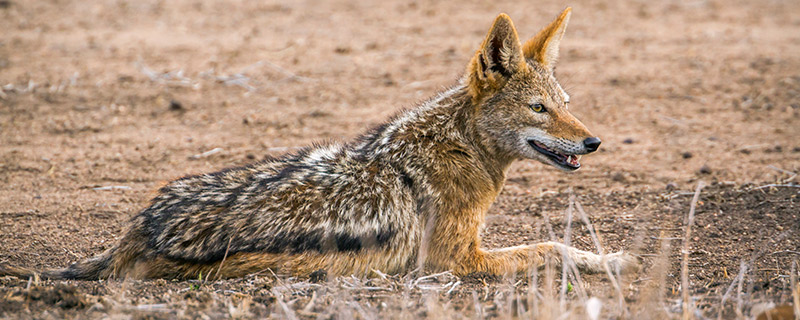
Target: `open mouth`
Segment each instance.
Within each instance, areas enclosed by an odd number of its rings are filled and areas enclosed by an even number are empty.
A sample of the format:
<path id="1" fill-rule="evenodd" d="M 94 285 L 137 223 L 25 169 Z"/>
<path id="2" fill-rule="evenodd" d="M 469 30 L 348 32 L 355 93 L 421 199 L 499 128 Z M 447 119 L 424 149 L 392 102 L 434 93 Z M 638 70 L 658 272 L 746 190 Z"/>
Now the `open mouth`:
<path id="1" fill-rule="evenodd" d="M 578 161 L 579 155 L 568 155 L 560 153 L 559 152 L 549 148 L 542 144 L 536 141 L 532 140 L 528 140 L 528 142 L 534 150 L 546 156 L 558 165 L 565 169 L 570 170 L 576 170 L 581 167 Z"/>

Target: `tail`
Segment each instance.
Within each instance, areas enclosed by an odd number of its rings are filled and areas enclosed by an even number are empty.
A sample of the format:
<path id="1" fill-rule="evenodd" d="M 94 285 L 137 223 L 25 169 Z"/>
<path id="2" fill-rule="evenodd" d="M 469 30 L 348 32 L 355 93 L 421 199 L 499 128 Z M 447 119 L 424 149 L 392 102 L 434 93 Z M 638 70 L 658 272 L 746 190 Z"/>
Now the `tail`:
<path id="1" fill-rule="evenodd" d="M 73 264 L 66 268 L 37 271 L 31 268 L 17 267 L 4 264 L 0 264 L 0 277 L 5 276 L 12 276 L 20 278 L 41 277 L 39 278 L 58 280 L 97 280 L 103 278 L 107 278 L 110 274 L 110 269 L 112 258 L 113 248 L 99 255 Z"/>

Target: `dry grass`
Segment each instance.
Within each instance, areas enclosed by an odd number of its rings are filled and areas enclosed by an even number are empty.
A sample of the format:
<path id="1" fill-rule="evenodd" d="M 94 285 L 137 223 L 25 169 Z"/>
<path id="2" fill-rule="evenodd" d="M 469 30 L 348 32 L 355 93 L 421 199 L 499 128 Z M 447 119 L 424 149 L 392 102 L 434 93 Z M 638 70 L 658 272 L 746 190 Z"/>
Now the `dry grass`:
<path id="1" fill-rule="evenodd" d="M 479 274 L 460 278 L 448 272 L 424 274 L 414 271 L 406 275 L 388 275 L 376 270 L 378 278 L 332 277 L 318 282 L 273 274 L 270 270 L 240 279 L 209 281 L 210 275 L 204 279 L 177 282 L 164 280 L 142 281 L 127 280 L 90 282 L 1 279 L 6 286 L 17 281 L 27 282 L 25 286 L 1 293 L 6 301 L 0 315 L 24 318 L 42 316 L 36 310 L 50 303 L 58 305 L 68 301 L 69 307 L 44 312 L 58 317 L 123 318 L 135 317 L 164 318 L 243 318 L 265 317 L 288 319 L 380 319 L 387 318 L 408 319 L 425 318 L 456 319 L 479 318 L 512 319 L 602 319 L 617 318 L 686 319 L 727 318 L 748 319 L 762 314 L 769 315 L 787 308 L 795 313 L 800 297 L 800 287 L 796 280 L 798 273 L 795 260 L 789 275 L 793 306 L 777 306 L 771 301 L 764 301 L 752 293 L 754 260 L 766 250 L 763 246 L 749 258 L 742 259 L 738 273 L 732 280 L 714 308 L 701 310 L 694 307 L 696 301 L 709 298 L 697 296 L 687 276 L 694 271 L 687 262 L 696 207 L 702 186 L 702 182 L 695 191 L 685 225 L 680 261 L 670 261 L 671 241 L 662 234 L 661 248 L 656 255 L 645 254 L 645 268 L 637 274 L 623 275 L 607 267 L 606 273 L 590 280 L 582 278 L 573 262 L 565 258 L 565 264 L 558 268 L 551 264 L 524 276 L 502 278 Z M 589 232 L 597 253 L 605 253 L 600 234 L 574 193 L 570 192 L 564 219 L 563 243 L 570 244 L 575 213 Z M 680 295 L 668 284 L 672 265 L 680 265 Z M 8 303 L 18 302 L 24 308 L 8 310 Z M 553 227 L 547 225 L 552 238 L 557 239 Z"/>

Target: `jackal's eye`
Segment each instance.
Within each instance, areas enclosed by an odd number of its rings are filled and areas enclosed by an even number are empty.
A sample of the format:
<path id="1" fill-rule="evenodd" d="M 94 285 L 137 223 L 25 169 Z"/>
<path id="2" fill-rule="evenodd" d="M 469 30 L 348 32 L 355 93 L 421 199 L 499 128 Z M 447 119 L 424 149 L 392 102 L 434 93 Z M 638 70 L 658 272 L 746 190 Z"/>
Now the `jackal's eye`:
<path id="1" fill-rule="evenodd" d="M 546 110 L 546 109 L 543 104 L 539 103 L 535 103 L 528 106 L 530 107 L 532 111 L 539 113 L 545 112 Z"/>

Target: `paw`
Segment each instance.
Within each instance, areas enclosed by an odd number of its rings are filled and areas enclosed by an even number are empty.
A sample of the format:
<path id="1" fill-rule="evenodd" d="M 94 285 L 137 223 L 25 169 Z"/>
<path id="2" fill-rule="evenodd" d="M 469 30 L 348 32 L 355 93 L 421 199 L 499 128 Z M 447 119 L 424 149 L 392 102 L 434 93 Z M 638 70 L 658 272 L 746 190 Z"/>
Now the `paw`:
<path id="1" fill-rule="evenodd" d="M 618 271 L 623 274 L 628 273 L 637 272 L 640 268 L 640 263 L 637 257 L 623 251 L 619 251 L 614 253 L 606 254 L 603 258 L 610 268 L 612 272 L 616 273 Z"/>

